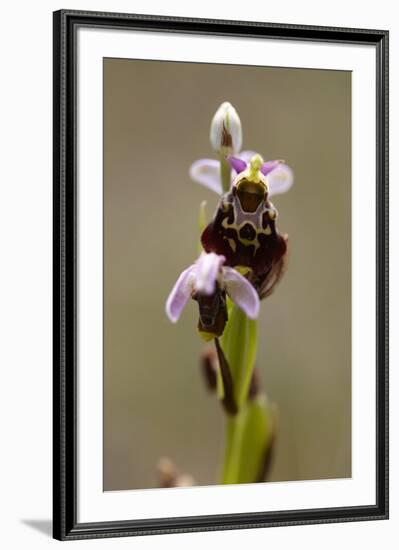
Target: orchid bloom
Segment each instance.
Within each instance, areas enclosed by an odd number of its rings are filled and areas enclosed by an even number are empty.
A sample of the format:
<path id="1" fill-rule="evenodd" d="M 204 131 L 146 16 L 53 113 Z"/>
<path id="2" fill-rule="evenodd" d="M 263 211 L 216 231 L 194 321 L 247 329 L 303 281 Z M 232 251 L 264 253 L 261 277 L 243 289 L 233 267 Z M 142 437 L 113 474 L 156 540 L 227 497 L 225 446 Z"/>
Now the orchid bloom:
<path id="1" fill-rule="evenodd" d="M 189 173 L 191 179 L 196 182 L 221 195 L 223 193 L 220 174 L 221 170 L 220 161 L 214 159 L 204 158 L 196 161 L 190 166 Z M 261 169 L 262 173 L 266 176 L 269 189 L 269 197 L 279 194 L 284 193 L 290 189 L 294 182 L 293 171 L 281 161 L 269 161 L 264 163 Z M 232 168 L 231 181 L 232 183 L 237 175 L 248 168 L 250 159 L 254 157 L 257 153 L 253 151 L 243 151 L 234 157 L 229 157 L 229 161 Z"/>
<path id="2" fill-rule="evenodd" d="M 166 313 L 170 320 L 175 323 L 179 318 L 190 297 L 192 297 L 197 293 L 204 296 L 210 296 L 216 291 L 217 285 L 228 294 L 238 307 L 242 309 L 249 318 L 254 319 L 258 317 L 260 306 L 260 302 L 257 292 L 248 280 L 236 270 L 230 267 L 223 265 L 225 261 L 225 257 L 214 253 L 207 253 L 203 252 L 199 257 L 196 262 L 183 271 L 177 280 L 166 302 Z"/>

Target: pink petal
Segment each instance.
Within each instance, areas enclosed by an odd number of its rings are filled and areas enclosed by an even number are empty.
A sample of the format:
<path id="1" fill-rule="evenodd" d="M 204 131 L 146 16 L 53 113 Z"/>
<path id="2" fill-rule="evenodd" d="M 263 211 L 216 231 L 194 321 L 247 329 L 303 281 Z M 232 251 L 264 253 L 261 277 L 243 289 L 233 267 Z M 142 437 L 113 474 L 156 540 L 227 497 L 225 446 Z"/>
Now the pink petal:
<path id="1" fill-rule="evenodd" d="M 214 159 L 208 159 L 200 159 L 194 162 L 190 167 L 189 172 L 190 178 L 196 182 L 217 193 L 222 194 L 222 190 L 220 174 L 220 162 Z"/>
<path id="2" fill-rule="evenodd" d="M 195 263 L 181 273 L 172 290 L 168 297 L 165 308 L 167 316 L 168 316 L 171 322 L 175 323 L 179 318 L 183 309 L 185 306 L 191 295 L 193 288 L 194 271 L 196 270 L 196 265 Z"/>
<path id="3" fill-rule="evenodd" d="M 227 292 L 231 298 L 245 313 L 249 318 L 254 319 L 258 318 L 260 307 L 260 302 L 258 294 L 249 281 L 234 269 L 227 266 L 223 268 L 223 281 Z"/>
<path id="4" fill-rule="evenodd" d="M 267 175 L 278 167 L 281 163 L 280 161 L 276 160 L 272 161 L 268 161 L 263 164 L 260 170 L 261 170 L 262 174 L 266 176 Z"/>
<path id="5" fill-rule="evenodd" d="M 288 166 L 284 164 L 280 164 L 280 165 L 267 175 L 266 177 L 269 187 L 269 197 L 275 195 L 287 192 L 290 189 L 294 182 L 294 175 L 292 169 Z"/>
<path id="6" fill-rule="evenodd" d="M 225 257 L 212 252 L 210 253 L 202 253 L 196 263 L 196 271 L 195 290 L 206 295 L 210 295 L 214 292 L 216 280 L 220 269 L 222 265 L 225 261 Z"/>
<path id="7" fill-rule="evenodd" d="M 230 156 L 226 159 L 229 161 L 230 165 L 237 173 L 238 174 L 244 171 L 247 167 L 247 163 L 243 160 L 239 158 L 232 156 Z"/>

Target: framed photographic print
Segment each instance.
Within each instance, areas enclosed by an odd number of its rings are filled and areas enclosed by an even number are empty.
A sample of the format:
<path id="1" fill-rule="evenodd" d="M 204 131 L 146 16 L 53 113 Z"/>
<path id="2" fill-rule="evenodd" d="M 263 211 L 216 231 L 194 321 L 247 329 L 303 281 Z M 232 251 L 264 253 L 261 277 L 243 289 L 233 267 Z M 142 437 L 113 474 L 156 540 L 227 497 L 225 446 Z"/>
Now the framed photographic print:
<path id="1" fill-rule="evenodd" d="M 54 537 L 63 540 L 388 518 L 388 31 L 321 27 L 62 10 L 54 13 Z"/>

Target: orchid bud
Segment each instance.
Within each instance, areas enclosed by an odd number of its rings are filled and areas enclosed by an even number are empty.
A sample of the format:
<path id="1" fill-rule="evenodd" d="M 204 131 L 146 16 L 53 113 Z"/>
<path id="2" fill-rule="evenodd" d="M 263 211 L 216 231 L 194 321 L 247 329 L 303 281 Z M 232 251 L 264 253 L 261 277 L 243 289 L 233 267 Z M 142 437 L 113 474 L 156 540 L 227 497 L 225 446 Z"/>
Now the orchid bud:
<path id="1" fill-rule="evenodd" d="M 203 349 L 201 354 L 200 361 L 200 366 L 205 384 L 207 389 L 211 392 L 216 391 L 217 385 L 217 372 L 219 367 L 217 353 L 213 347 L 208 346 Z"/>
<path id="2" fill-rule="evenodd" d="M 160 459 L 157 467 L 159 482 L 159 487 L 164 488 L 180 487 L 184 487 L 193 486 L 195 482 L 194 478 L 189 474 L 181 474 L 178 470 L 173 461 L 166 457 Z"/>
<path id="3" fill-rule="evenodd" d="M 159 461 L 157 466 L 157 470 L 159 479 L 159 486 L 165 488 L 173 487 L 176 486 L 176 481 L 178 476 L 178 472 L 176 467 L 172 460 L 167 457 L 162 457 Z"/>
<path id="4" fill-rule="evenodd" d="M 228 102 L 224 102 L 220 106 L 212 119 L 210 131 L 210 141 L 213 149 L 217 152 L 237 153 L 241 150 L 242 142 L 242 131 L 241 122 L 237 112 L 233 106 Z"/>

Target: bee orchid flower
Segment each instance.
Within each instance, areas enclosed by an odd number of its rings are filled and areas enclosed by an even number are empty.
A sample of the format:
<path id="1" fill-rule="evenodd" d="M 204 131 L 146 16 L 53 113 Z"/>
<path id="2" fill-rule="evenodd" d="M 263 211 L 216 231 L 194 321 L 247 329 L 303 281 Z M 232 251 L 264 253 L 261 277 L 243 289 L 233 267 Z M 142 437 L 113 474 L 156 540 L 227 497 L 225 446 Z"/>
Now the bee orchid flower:
<path id="1" fill-rule="evenodd" d="M 176 323 L 188 301 L 192 299 L 197 302 L 199 311 L 197 328 L 200 336 L 213 344 L 202 357 L 202 365 L 208 386 L 216 394 L 229 418 L 226 424 L 225 449 L 221 483 L 225 484 L 258 482 L 264 479 L 270 458 L 275 434 L 275 423 L 272 410 L 260 389 L 259 378 L 254 371 L 258 345 L 258 318 L 260 307 L 260 300 L 269 296 L 286 270 L 288 236 L 279 232 L 277 223 L 278 211 L 270 200 L 271 196 L 289 191 L 294 179 L 292 170 L 281 160 L 264 161 L 263 157 L 254 151 L 242 151 L 242 125 L 237 112 L 231 103 L 225 101 L 218 108 L 212 119 L 209 136 L 211 145 L 218 159 L 203 158 L 193 163 L 189 170 L 191 179 L 218 194 L 219 200 L 212 218 L 206 221 L 204 201 L 200 207 L 199 225 L 201 253 L 197 260 L 180 274 L 166 301 L 165 310 L 170 321 Z"/>
<path id="2" fill-rule="evenodd" d="M 258 317 L 260 306 L 260 302 L 257 292 L 250 282 L 234 268 L 224 265 L 225 257 L 214 253 L 207 253 L 203 252 L 199 257 L 196 262 L 183 271 L 178 278 L 166 302 L 166 313 L 170 320 L 175 323 L 179 318 L 182 311 L 190 298 L 197 300 L 200 306 L 200 314 L 203 324 L 207 326 L 206 314 L 212 316 L 211 305 L 217 307 L 220 299 L 224 302 L 223 294 L 227 293 L 233 301 L 249 318 L 254 319 Z M 201 299 L 203 300 L 205 314 L 201 317 Z M 213 316 L 217 316 L 217 310 Z"/>
<path id="3" fill-rule="evenodd" d="M 189 173 L 190 177 L 194 182 L 198 183 L 220 195 L 223 193 L 221 181 L 221 162 L 215 159 L 204 158 L 196 161 L 190 166 Z M 287 192 L 293 184 L 294 179 L 292 169 L 281 161 L 266 161 L 261 170 L 267 178 L 269 189 L 269 197 Z M 232 183 L 237 175 L 243 171 L 248 167 L 250 159 L 258 153 L 252 151 L 243 151 L 235 156 L 228 158 L 232 169 L 231 178 Z"/>

